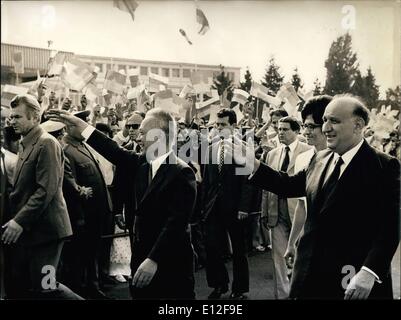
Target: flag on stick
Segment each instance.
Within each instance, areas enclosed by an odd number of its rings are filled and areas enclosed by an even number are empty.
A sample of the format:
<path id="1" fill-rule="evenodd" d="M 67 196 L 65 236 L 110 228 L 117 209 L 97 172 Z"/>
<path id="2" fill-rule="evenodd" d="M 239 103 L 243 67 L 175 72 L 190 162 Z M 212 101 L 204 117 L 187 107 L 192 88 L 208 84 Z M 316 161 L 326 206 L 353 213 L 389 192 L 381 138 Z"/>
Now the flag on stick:
<path id="1" fill-rule="evenodd" d="M 196 92 L 197 93 L 201 93 L 210 91 L 210 88 L 213 82 L 213 76 L 212 71 L 204 70 L 199 70 L 201 71 L 197 71 L 191 72 L 191 81 L 192 85 Z"/>
<path id="2" fill-rule="evenodd" d="M 139 75 L 139 69 L 137 68 L 132 68 L 128 70 L 128 75 L 130 82 L 132 88 L 134 88 L 138 85 Z"/>
<path id="3" fill-rule="evenodd" d="M 63 69 L 63 65 L 65 61 L 66 55 L 63 53 L 57 53 L 53 60 L 52 61 L 51 65 L 47 74 L 50 75 L 59 75 L 61 74 Z"/>
<path id="4" fill-rule="evenodd" d="M 29 88 L 11 85 L 4 85 L 1 92 L 1 105 L 3 106 L 10 107 L 10 104 L 13 98 L 17 95 L 21 94 L 25 94 L 27 93 Z"/>
<path id="5" fill-rule="evenodd" d="M 12 57 L 12 61 L 14 68 L 14 72 L 17 74 L 23 74 L 24 72 L 24 60 L 23 51 L 21 50 L 17 50 L 13 52 Z"/>
<path id="6" fill-rule="evenodd" d="M 135 11 L 138 6 L 138 4 L 136 1 L 132 0 L 114 0 L 113 2 L 113 6 L 118 9 L 122 11 L 126 12 L 130 14 L 133 21 L 135 20 L 135 14 L 134 16 Z"/>
<path id="7" fill-rule="evenodd" d="M 184 98 L 188 95 L 187 94 L 195 93 L 194 88 L 191 86 L 187 84 L 186 84 L 181 91 L 179 95 L 179 97 Z"/>
<path id="8" fill-rule="evenodd" d="M 239 89 L 234 89 L 232 101 L 234 101 L 238 102 L 243 105 L 245 105 L 247 101 L 248 103 L 249 93 L 243 90 Z"/>
<path id="9" fill-rule="evenodd" d="M 112 70 L 108 70 L 110 71 L 107 71 L 103 88 L 111 92 L 118 94 L 123 94 L 124 89 L 125 87 L 126 79 L 126 75 L 120 73 Z"/>
<path id="10" fill-rule="evenodd" d="M 149 84 L 148 88 L 149 92 L 157 92 L 162 91 L 161 87 L 159 86 L 163 86 L 165 91 L 166 87 L 167 88 L 169 81 L 169 79 L 167 78 L 156 74 L 150 73 L 149 76 Z"/>
<path id="11" fill-rule="evenodd" d="M 95 76 L 91 67 L 74 57 L 69 57 L 64 63 L 63 69 L 60 76 L 63 81 L 67 87 L 73 90 L 80 91 L 92 80 Z"/>

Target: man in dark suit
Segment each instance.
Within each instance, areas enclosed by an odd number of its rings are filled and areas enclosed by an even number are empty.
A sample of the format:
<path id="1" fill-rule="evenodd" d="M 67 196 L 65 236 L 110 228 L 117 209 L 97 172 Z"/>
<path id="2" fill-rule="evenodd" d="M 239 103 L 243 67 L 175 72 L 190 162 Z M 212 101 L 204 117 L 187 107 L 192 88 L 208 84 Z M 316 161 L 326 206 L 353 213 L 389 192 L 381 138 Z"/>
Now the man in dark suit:
<path id="1" fill-rule="evenodd" d="M 101 259 L 102 241 L 101 237 L 104 232 L 106 222 L 108 217 L 111 213 L 111 201 L 103 175 L 98 163 L 94 156 L 82 139 L 77 138 L 70 134 L 68 126 L 67 128 L 67 134 L 64 138 L 64 153 L 69 162 L 73 177 L 78 185 L 92 188 L 92 196 L 89 198 L 84 198 L 78 199 L 74 205 L 77 212 L 83 212 L 83 223 L 79 226 L 75 223 L 76 228 L 72 242 L 68 247 L 68 251 L 67 255 L 71 264 L 75 266 L 72 272 L 75 278 L 74 285 L 74 289 L 80 292 L 88 298 L 101 299 L 107 298 L 100 289 L 100 279 Z M 76 262 L 72 263 L 71 258 Z"/>
<path id="2" fill-rule="evenodd" d="M 203 217 L 205 224 L 206 273 L 209 287 L 214 288 L 208 299 L 217 299 L 228 290 L 229 277 L 223 260 L 224 249 L 227 244 L 227 231 L 230 237 L 233 251 L 233 277 L 231 299 L 245 299 L 244 293 L 249 291 L 249 271 L 247 258 L 246 237 L 245 229 L 246 225 L 244 220 L 240 219 L 239 211 L 246 211 L 241 206 L 242 190 L 247 177 L 235 173 L 236 168 L 228 159 L 222 147 L 226 138 L 233 134 L 236 121 L 236 113 L 230 109 L 223 109 L 218 112 L 216 123 L 218 134 L 222 140 L 213 143 L 207 151 L 207 161 L 204 167 L 202 189 L 203 201 L 202 199 Z"/>
<path id="3" fill-rule="evenodd" d="M 194 256 L 190 240 L 189 221 L 194 207 L 196 195 L 196 183 L 194 173 L 190 167 L 175 156 L 171 148 L 176 136 L 176 127 L 174 119 L 169 113 L 159 109 L 152 109 L 147 114 L 140 127 L 140 138 L 144 147 L 144 155 L 138 155 L 119 147 L 118 144 L 78 119 L 62 111 L 52 111 L 50 115 L 52 119 L 65 122 L 78 137 L 82 136 L 86 138 L 88 143 L 107 159 L 116 165 L 124 168 L 127 175 L 133 178 L 127 186 L 135 200 L 135 214 L 134 239 L 132 253 L 131 268 L 133 276 L 131 291 L 134 299 L 158 299 L 162 298 L 179 299 L 194 299 Z"/>
<path id="4" fill-rule="evenodd" d="M 317 298 L 340 299 L 392 298 L 390 264 L 399 242 L 399 205 L 400 187 L 399 183 L 400 165 L 398 160 L 371 148 L 363 138 L 363 131 L 369 120 L 369 112 L 359 100 L 351 96 L 337 96 L 329 104 L 324 112 L 322 129 L 327 139 L 328 149 L 318 152 L 306 169 L 293 176 L 289 176 L 285 173 L 276 171 L 249 156 L 245 158 L 238 153 L 251 147 L 237 141 L 234 148 L 234 158 L 237 163 L 255 169 L 251 182 L 272 192 L 287 197 L 298 197 L 306 195 L 308 212 L 303 235 L 298 246 L 290 292 L 291 298 Z"/>
<path id="5" fill-rule="evenodd" d="M 9 288 L 8 292 L 9 298 L 68 299 L 76 299 L 80 298 L 67 288 L 56 282 L 55 276 L 64 239 L 72 234 L 71 226 L 62 192 L 64 160 L 61 147 L 55 138 L 46 133 L 39 125 L 41 116 L 41 108 L 35 97 L 28 95 L 18 95 L 11 102 L 11 123 L 16 133 L 22 135 L 14 177 L 13 189 L 10 195 L 10 213 L 11 219 L 3 227 L 2 241 L 7 245 L 11 245 L 6 260 L 11 268 L 11 273 L 8 279 Z"/>

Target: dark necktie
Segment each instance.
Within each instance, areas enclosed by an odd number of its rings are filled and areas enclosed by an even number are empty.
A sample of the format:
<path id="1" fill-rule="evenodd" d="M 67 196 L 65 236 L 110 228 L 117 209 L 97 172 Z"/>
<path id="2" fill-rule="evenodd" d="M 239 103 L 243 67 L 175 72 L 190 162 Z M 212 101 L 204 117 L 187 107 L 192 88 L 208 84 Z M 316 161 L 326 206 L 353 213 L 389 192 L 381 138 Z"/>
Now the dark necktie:
<path id="1" fill-rule="evenodd" d="M 283 162 L 281 166 L 280 171 L 288 172 L 287 171 L 290 161 L 289 154 L 290 149 L 289 146 L 286 146 L 285 149 L 285 154 Z"/>
<path id="2" fill-rule="evenodd" d="M 337 183 L 340 176 L 341 168 L 341 167 L 344 162 L 342 158 L 340 157 L 338 158 L 333 171 L 327 180 L 322 189 L 322 190 L 324 194 L 326 200 L 327 198 L 333 190 Z"/>
<path id="3" fill-rule="evenodd" d="M 218 167 L 219 173 L 221 173 L 223 167 L 224 161 L 224 140 L 221 141 L 220 155 Z"/>

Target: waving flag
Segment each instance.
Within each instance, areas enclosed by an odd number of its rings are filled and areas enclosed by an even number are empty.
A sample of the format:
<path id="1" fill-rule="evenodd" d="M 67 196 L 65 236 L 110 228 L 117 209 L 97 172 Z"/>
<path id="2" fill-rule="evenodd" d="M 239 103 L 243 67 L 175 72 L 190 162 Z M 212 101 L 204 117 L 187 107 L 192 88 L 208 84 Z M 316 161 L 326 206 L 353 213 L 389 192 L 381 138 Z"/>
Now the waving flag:
<path id="1" fill-rule="evenodd" d="M 269 92 L 268 88 L 258 83 L 252 81 L 252 85 L 250 90 L 250 94 L 253 96 L 263 100 L 264 101 L 275 106 L 279 106 L 281 102 L 281 98 L 271 96 L 267 93 Z"/>
<path id="2" fill-rule="evenodd" d="M 93 70 L 90 66 L 86 64 L 74 57 L 69 57 L 67 61 L 64 62 L 63 69 L 60 76 L 63 81 L 67 87 L 73 90 L 80 91 L 90 82 L 91 82 L 94 77 Z"/>
<path id="3" fill-rule="evenodd" d="M 234 89 L 232 101 L 234 101 L 238 102 L 243 105 L 245 105 L 246 102 L 248 102 L 249 95 L 246 91 L 239 89 Z"/>
<path id="4" fill-rule="evenodd" d="M 191 72 L 191 81 L 192 85 L 196 92 L 197 93 L 209 92 L 211 86 L 213 82 L 213 76 L 212 71 L 204 70 L 199 70 L 201 71 L 197 71 Z"/>
<path id="5" fill-rule="evenodd" d="M 128 70 L 128 74 L 130 82 L 132 88 L 134 88 L 138 85 L 139 75 L 139 68 L 132 68 Z"/>
<path id="6" fill-rule="evenodd" d="M 135 14 L 134 16 L 135 11 L 138 6 L 138 4 L 136 1 L 132 0 L 114 0 L 113 2 L 113 6 L 122 11 L 126 12 L 130 14 L 133 21 L 135 20 Z"/>
<path id="7" fill-rule="evenodd" d="M 191 86 L 187 84 L 186 84 L 181 91 L 179 95 L 179 97 L 184 98 L 188 95 L 186 94 L 194 94 L 195 92 L 194 93 L 194 88 Z"/>
<path id="8" fill-rule="evenodd" d="M 155 74 L 150 73 L 149 76 L 149 85 L 148 90 L 151 92 L 157 92 L 163 90 L 161 87 L 162 86 L 164 87 L 164 91 L 167 87 L 169 82 L 169 78 L 165 77 Z"/>
<path id="9" fill-rule="evenodd" d="M 203 35 L 210 29 L 208 21 L 205 15 L 202 10 L 198 7 L 196 9 L 196 19 L 199 24 L 201 24 L 201 28 L 198 33 L 201 35 Z"/>
<path id="10" fill-rule="evenodd" d="M 27 93 L 29 88 L 21 87 L 20 86 L 8 85 L 7 84 L 2 88 L 1 95 L 1 105 L 3 106 L 10 107 L 10 104 L 13 98 L 17 95 L 21 94 L 25 94 Z"/>
<path id="11" fill-rule="evenodd" d="M 107 90 L 117 94 L 122 94 L 124 90 L 126 81 L 126 75 L 124 75 L 120 73 L 115 71 L 109 70 L 106 75 L 104 84 L 103 88 Z"/>
<path id="12" fill-rule="evenodd" d="M 65 61 L 66 55 L 63 53 L 57 53 L 55 57 L 52 60 L 48 73 L 48 75 L 59 75 L 62 73 L 63 65 Z"/>
<path id="13" fill-rule="evenodd" d="M 17 74 L 23 74 L 24 72 L 24 58 L 23 51 L 21 50 L 17 50 L 13 52 L 12 57 L 12 61 L 14 68 L 14 72 Z"/>

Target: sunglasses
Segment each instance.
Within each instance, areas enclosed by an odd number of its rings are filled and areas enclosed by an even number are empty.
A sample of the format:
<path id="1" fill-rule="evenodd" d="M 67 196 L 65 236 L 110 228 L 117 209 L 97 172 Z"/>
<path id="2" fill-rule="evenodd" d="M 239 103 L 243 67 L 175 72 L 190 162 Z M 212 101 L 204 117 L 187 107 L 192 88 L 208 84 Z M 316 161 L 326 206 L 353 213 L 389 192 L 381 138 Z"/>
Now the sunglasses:
<path id="1" fill-rule="evenodd" d="M 128 129 L 132 129 L 131 128 L 135 130 L 135 129 L 139 129 L 139 126 L 141 125 L 137 124 L 128 124 L 124 126 Z"/>

